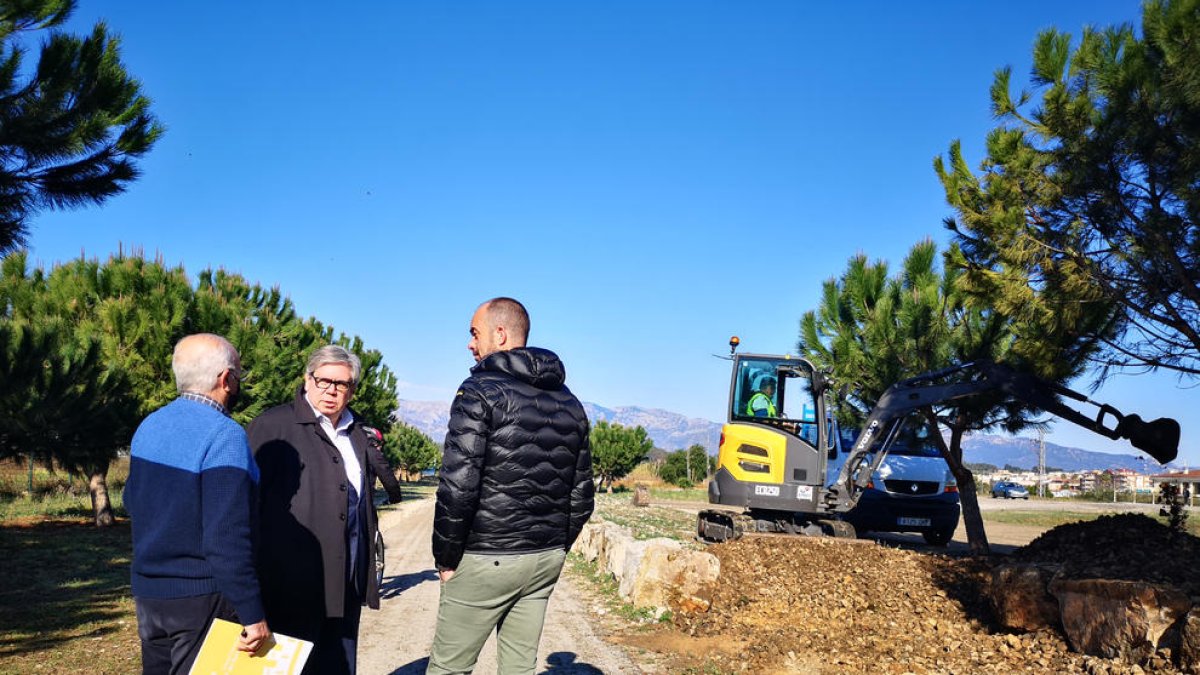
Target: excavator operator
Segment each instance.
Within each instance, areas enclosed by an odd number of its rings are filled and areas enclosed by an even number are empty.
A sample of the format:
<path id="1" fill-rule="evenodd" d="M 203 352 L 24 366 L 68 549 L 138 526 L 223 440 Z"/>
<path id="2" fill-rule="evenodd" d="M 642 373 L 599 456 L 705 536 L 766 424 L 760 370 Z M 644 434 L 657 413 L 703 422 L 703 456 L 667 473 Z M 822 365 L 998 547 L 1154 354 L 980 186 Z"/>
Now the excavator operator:
<path id="1" fill-rule="evenodd" d="M 778 416 L 774 400 L 777 382 L 774 377 L 766 376 L 760 381 L 756 392 L 752 395 L 747 404 L 746 411 L 746 416 L 774 418 Z"/>

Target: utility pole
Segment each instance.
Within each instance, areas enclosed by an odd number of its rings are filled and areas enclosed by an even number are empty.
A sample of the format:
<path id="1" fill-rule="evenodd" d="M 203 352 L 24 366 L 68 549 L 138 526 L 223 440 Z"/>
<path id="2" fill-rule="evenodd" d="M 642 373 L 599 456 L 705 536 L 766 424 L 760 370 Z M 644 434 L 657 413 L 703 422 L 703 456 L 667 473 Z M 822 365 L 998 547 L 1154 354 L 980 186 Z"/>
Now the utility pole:
<path id="1" fill-rule="evenodd" d="M 1039 455 L 1039 497 L 1045 497 L 1045 454 L 1044 429 L 1038 428 Z"/>

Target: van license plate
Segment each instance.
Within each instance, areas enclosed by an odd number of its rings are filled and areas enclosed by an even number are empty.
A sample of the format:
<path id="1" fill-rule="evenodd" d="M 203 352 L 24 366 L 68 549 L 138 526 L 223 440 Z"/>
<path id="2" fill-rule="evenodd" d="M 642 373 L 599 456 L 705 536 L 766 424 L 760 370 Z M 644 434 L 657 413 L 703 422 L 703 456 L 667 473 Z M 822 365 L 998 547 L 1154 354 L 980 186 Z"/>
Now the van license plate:
<path id="1" fill-rule="evenodd" d="M 927 527 L 931 525 L 931 519 L 927 518 L 897 517 L 897 521 L 898 525 L 905 526 Z"/>

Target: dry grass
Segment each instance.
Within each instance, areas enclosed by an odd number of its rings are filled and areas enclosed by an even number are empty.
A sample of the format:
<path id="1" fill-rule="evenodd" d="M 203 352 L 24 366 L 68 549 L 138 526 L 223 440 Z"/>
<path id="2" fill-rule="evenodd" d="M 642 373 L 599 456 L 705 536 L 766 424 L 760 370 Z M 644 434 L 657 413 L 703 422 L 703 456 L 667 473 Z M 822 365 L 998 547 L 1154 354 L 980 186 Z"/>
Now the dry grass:
<path id="1" fill-rule="evenodd" d="M 47 468 L 36 464 L 32 473 L 33 490 L 29 491 L 30 475 L 28 463 L 24 460 L 8 460 L 0 462 L 0 523 L 13 519 L 44 517 L 87 518 L 93 515 L 87 477 L 71 475 L 60 467 Z M 115 513 L 123 516 L 122 490 L 128 476 L 129 461 L 126 456 L 112 462 L 108 475 L 109 496 Z"/>
<path id="2" fill-rule="evenodd" d="M 94 527 L 86 485 L 61 473 L 35 469 L 35 493 L 27 494 L 28 466 L 5 462 L 0 468 L 0 557 L 3 561 L 4 580 L 0 587 L 0 675 L 93 673 L 113 675 L 140 672 L 140 654 L 135 611 L 129 585 L 132 545 L 128 520 L 122 517 L 113 528 Z M 110 475 L 110 495 L 117 506 L 128 471 L 128 460 L 115 462 Z M 433 488 L 426 482 L 402 485 L 408 497 L 429 493 Z"/>
<path id="3" fill-rule="evenodd" d="M 0 550 L 6 569 L 4 589 L 0 590 L 0 673 L 131 673 L 141 669 L 133 599 L 129 596 L 130 532 L 127 520 L 108 528 L 97 528 L 87 519 L 24 518 L 5 522 L 0 528 Z"/>

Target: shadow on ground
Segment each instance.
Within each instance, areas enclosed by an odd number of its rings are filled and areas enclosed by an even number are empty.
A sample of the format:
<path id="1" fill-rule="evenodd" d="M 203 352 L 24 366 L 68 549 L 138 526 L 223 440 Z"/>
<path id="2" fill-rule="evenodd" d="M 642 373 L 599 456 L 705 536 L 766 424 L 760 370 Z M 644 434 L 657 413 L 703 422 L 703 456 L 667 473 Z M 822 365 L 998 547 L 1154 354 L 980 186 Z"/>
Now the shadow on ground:
<path id="1" fill-rule="evenodd" d="M 391 672 L 390 675 L 423 675 L 428 668 L 429 660 L 428 656 L 423 658 L 413 661 Z"/>
<path id="2" fill-rule="evenodd" d="M 970 556 L 970 549 L 966 542 L 955 540 L 951 541 L 947 546 L 935 546 L 927 544 L 921 535 L 909 533 L 890 533 L 868 532 L 861 538 L 874 540 L 883 545 L 921 552 L 953 556 Z M 1010 554 L 1019 547 L 1013 545 L 990 543 L 989 547 L 992 555 L 1006 555 Z"/>
<path id="3" fill-rule="evenodd" d="M 381 598 L 386 599 L 394 597 L 406 590 L 425 582 L 430 581 L 437 581 L 438 577 L 437 572 L 431 569 L 413 573 L 389 577 L 384 579 L 384 583 L 380 588 Z"/>
<path id="4" fill-rule="evenodd" d="M 542 671 L 541 675 L 603 675 L 603 671 L 589 664 L 579 662 L 577 654 L 570 652 L 556 652 L 549 655 L 546 660 L 547 664 L 546 670 Z"/>
<path id="5" fill-rule="evenodd" d="M 5 582 L 0 594 L 0 657 L 22 655 L 52 649 L 62 649 L 65 641 L 79 636 L 82 629 L 95 639 L 119 630 L 117 621 L 129 618 L 129 567 L 132 546 L 128 521 L 100 529 L 88 522 L 47 521 L 26 525 L 0 527 L 0 559 L 4 560 Z"/>
<path id="6" fill-rule="evenodd" d="M 589 664 L 578 661 L 578 655 L 572 652 L 554 652 L 546 658 L 546 669 L 541 671 L 539 675 L 604 675 L 601 670 Z M 390 673 L 390 675 L 423 675 L 427 670 L 429 663 L 429 657 L 424 657 L 404 665 Z"/>

